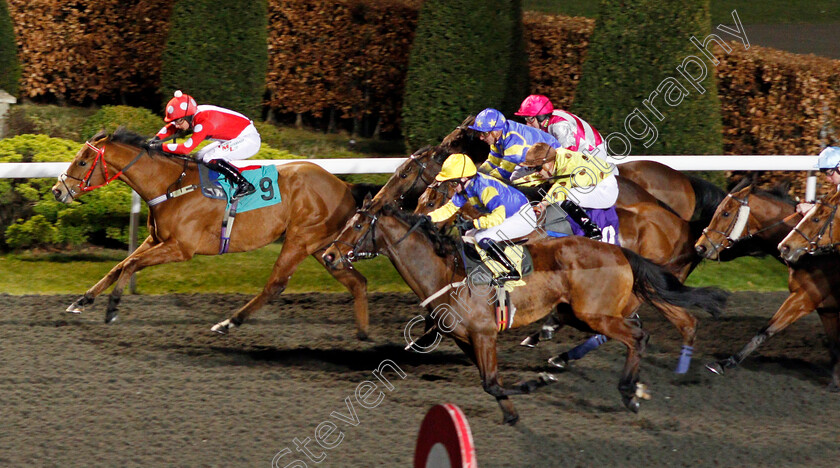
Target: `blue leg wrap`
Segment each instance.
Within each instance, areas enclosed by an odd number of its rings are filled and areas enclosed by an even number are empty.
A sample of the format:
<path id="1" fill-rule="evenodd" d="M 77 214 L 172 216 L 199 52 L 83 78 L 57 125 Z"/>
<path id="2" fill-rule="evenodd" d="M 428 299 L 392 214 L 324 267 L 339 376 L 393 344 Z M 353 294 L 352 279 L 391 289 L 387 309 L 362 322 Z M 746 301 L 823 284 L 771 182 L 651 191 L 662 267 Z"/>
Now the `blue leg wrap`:
<path id="1" fill-rule="evenodd" d="M 578 360 L 591 351 L 597 348 L 608 340 L 606 336 L 599 334 L 588 338 L 585 342 L 569 351 L 568 354 L 570 360 Z"/>
<path id="2" fill-rule="evenodd" d="M 693 353 L 693 347 L 691 346 L 683 345 L 682 348 L 677 367 L 675 370 L 675 374 L 684 374 L 688 371 L 692 357 Z"/>

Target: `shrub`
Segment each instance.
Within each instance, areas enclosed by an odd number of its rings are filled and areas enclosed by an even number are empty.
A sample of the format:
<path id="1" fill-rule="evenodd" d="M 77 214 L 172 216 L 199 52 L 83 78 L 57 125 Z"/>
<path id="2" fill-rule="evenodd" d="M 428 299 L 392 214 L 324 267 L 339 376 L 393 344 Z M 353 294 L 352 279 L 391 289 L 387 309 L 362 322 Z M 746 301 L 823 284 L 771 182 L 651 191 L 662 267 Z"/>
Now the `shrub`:
<path id="1" fill-rule="evenodd" d="M 82 133 L 85 141 L 103 129 L 110 133 L 116 130 L 117 127 L 124 126 L 128 129 L 139 134 L 153 136 L 164 125 L 161 117 L 157 116 L 147 109 L 127 106 L 104 106 L 84 123 Z"/>
<path id="2" fill-rule="evenodd" d="M 514 47 L 521 40 L 514 35 L 522 27 L 518 24 L 521 14 L 517 9 L 519 2 L 507 0 L 426 0 L 421 8 L 409 61 L 403 107 L 403 129 L 409 148 L 438 143 L 469 114 L 474 114 L 486 107 L 496 107 L 504 111 L 505 97 L 511 84 L 512 57 L 516 54 Z"/>
<path id="3" fill-rule="evenodd" d="M 0 89 L 5 91 L 14 96 L 18 95 L 19 85 L 19 81 L 21 74 L 17 53 L 17 45 L 8 6 L 5 0 L 0 0 Z"/>
<path id="4" fill-rule="evenodd" d="M 167 101 L 175 89 L 181 89 L 195 98 L 199 104 L 213 104 L 235 110 L 255 119 L 260 117 L 267 70 L 267 0 L 234 0 L 223 2 L 212 0 L 195 0 L 187 2 L 177 2 L 173 7 L 169 34 L 162 58 L 161 91 Z"/>
<path id="5" fill-rule="evenodd" d="M 0 249 L 23 248 L 38 246 L 51 246 L 58 247 L 93 242 L 100 245 L 127 244 L 128 236 L 127 232 L 131 199 L 131 189 L 123 183 L 115 183 L 84 195 L 84 203 L 75 203 L 68 205 L 56 202 L 49 188 L 55 183 L 54 179 L 37 178 L 33 179 L 0 179 Z M 71 161 L 80 148 L 80 143 L 39 135 L 22 135 L 0 140 L 0 162 L 56 162 Z M 144 226 L 141 230 L 142 237 L 148 234 Z"/>
<path id="6" fill-rule="evenodd" d="M 720 102 L 718 98 L 714 67 L 705 62 L 707 74 L 700 84 L 705 90 L 702 94 L 677 73 L 677 68 L 689 56 L 701 55 L 689 39 L 692 35 L 702 40 L 710 34 L 709 0 L 691 0 L 687 2 L 663 2 L 656 0 L 641 0 L 634 2 L 602 0 L 596 26 L 593 33 L 573 109 L 606 135 L 616 131 L 632 138 L 632 154 L 722 154 Z M 676 105 L 665 105 L 662 91 L 654 104 L 665 120 L 656 117 L 641 103 L 668 78 L 674 78 L 687 91 L 673 93 L 682 96 Z M 640 136 L 646 127 L 640 117 L 632 119 L 629 130 L 625 120 L 635 111 L 645 116 L 659 132 L 655 138 L 652 131 Z M 624 152 L 619 143 L 614 153 Z M 636 136 L 632 135 L 631 129 L 636 129 Z M 673 85 L 670 89 L 680 89 Z"/>
<path id="7" fill-rule="evenodd" d="M 80 142 L 84 141 L 83 134 L 83 127 L 86 121 L 95 111 L 88 108 L 48 105 L 23 104 L 10 107 L 8 123 L 9 135 L 40 134 L 52 137 L 76 141 Z"/>

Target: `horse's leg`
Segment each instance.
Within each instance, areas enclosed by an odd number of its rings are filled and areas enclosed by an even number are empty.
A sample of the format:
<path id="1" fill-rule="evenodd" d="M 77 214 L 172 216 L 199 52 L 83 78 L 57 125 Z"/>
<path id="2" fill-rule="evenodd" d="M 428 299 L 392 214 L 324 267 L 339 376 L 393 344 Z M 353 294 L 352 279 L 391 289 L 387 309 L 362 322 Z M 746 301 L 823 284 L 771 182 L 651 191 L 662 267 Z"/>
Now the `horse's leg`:
<path id="1" fill-rule="evenodd" d="M 563 352 L 556 356 L 548 359 L 548 363 L 553 367 L 564 370 L 569 368 L 572 361 L 581 359 L 590 352 L 596 349 L 608 341 L 607 337 L 601 334 L 597 334 L 590 337 L 582 343 L 568 351 Z M 573 315 L 570 307 L 566 304 L 561 304 L 556 307 L 566 306 L 568 312 Z M 639 322 L 639 326 L 641 326 L 641 321 L 636 314 L 636 318 Z"/>
<path id="2" fill-rule="evenodd" d="M 832 380 L 828 387 L 829 391 L 836 392 L 840 392 L 840 310 L 835 308 L 829 309 L 822 308 L 817 310 L 825 331 L 827 338 L 832 370 Z"/>
<path id="3" fill-rule="evenodd" d="M 78 299 L 69 306 L 66 310 L 67 312 L 79 314 L 83 312 L 86 306 L 92 304 L 98 295 L 116 281 L 127 262 L 134 257 L 144 252 L 153 246 L 153 242 L 150 235 L 140 246 L 125 259 L 112 268 L 108 273 Z"/>
<path id="4" fill-rule="evenodd" d="M 498 368 L 496 352 L 496 336 L 487 336 L 476 334 L 470 334 L 470 343 L 455 339 L 456 343 L 470 358 L 478 367 L 484 391 L 494 396 L 502 411 L 504 424 L 514 425 L 519 421 L 519 416 L 512 402 L 508 397 L 498 375 Z"/>
<path id="5" fill-rule="evenodd" d="M 683 308 L 663 303 L 657 303 L 653 306 L 662 313 L 668 321 L 672 323 L 677 329 L 683 338 L 683 342 L 680 355 L 677 366 L 674 372 L 677 374 L 684 374 L 688 371 L 693 353 L 693 345 L 695 340 L 697 319 Z"/>
<path id="6" fill-rule="evenodd" d="M 287 234 L 286 240 L 277 259 L 267 282 L 262 291 L 245 305 L 238 310 L 229 318 L 214 325 L 211 330 L 223 334 L 235 326 L 239 326 L 252 314 L 264 305 L 271 298 L 284 291 L 290 278 L 300 263 L 313 252 L 308 252 L 301 236 L 294 236 Z"/>
<path id="7" fill-rule="evenodd" d="M 324 251 L 319 251 L 312 255 L 332 276 L 349 290 L 353 296 L 354 300 L 354 307 L 355 319 L 357 330 L 357 338 L 365 341 L 368 337 L 369 317 L 368 313 L 367 282 L 366 278 L 355 269 L 348 268 L 342 269 L 333 269 L 326 266 L 321 254 Z"/>
<path id="8" fill-rule="evenodd" d="M 781 331 L 800 318 L 806 315 L 815 309 L 816 305 L 804 290 L 797 290 L 790 295 L 771 319 L 767 326 L 762 329 L 737 353 L 724 360 L 706 364 L 706 368 L 719 375 L 724 375 L 725 369 L 736 367 L 751 353 L 766 340 Z"/>
<path id="9" fill-rule="evenodd" d="M 551 340 L 553 337 L 555 332 L 563 326 L 563 325 L 554 314 L 550 314 L 546 319 L 543 324 L 540 331 L 534 333 L 525 338 L 520 344 L 520 346 L 528 347 L 532 348 L 537 346 L 541 340 Z"/>
<path id="10" fill-rule="evenodd" d="M 621 342 L 627 346 L 628 353 L 618 386 L 619 391 L 622 397 L 622 401 L 627 408 L 635 413 L 639 411 L 640 399 L 650 399 L 645 385 L 639 383 L 639 368 L 641 356 L 644 352 L 648 338 L 648 333 L 636 325 L 633 319 L 626 319 L 622 317 L 608 316 L 600 316 L 584 320 L 594 329 L 610 338 Z"/>
<path id="11" fill-rule="evenodd" d="M 112 291 L 109 296 L 109 301 L 106 312 L 105 323 L 112 323 L 117 317 L 117 308 L 121 298 L 123 290 L 133 274 L 149 266 L 188 260 L 191 256 L 185 254 L 175 240 L 162 243 L 156 244 L 138 253 L 132 255 L 124 261 L 123 267 Z"/>

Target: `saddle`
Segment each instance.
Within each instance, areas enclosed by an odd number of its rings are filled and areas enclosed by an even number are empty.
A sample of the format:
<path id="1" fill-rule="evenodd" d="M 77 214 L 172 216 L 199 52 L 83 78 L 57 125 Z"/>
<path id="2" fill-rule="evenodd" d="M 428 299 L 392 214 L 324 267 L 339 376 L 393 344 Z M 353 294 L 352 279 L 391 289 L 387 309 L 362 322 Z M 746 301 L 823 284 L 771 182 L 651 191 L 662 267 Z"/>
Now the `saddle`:
<path id="1" fill-rule="evenodd" d="M 487 285 L 492 283 L 493 278 L 501 272 L 506 272 L 505 268 L 482 251 L 470 239 L 466 237 L 462 254 L 466 273 L 473 285 Z M 525 239 L 505 246 L 504 253 L 516 267 L 523 279 L 533 272 L 533 260 L 529 250 L 523 244 Z M 523 280 L 505 282 L 505 288 L 511 290 L 516 286 L 525 285 Z"/>

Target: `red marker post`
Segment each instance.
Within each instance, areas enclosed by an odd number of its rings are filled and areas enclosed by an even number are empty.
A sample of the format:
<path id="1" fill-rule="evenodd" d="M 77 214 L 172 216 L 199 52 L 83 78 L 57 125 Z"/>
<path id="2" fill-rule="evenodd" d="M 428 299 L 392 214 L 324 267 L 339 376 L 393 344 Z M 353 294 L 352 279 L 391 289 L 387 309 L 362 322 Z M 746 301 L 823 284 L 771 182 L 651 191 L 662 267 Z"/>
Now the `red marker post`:
<path id="1" fill-rule="evenodd" d="M 466 417 L 459 407 L 453 404 L 434 405 L 426 415 L 421 425 L 418 436 L 414 459 L 414 468 L 477 468 L 477 464 L 471 431 Z"/>

